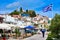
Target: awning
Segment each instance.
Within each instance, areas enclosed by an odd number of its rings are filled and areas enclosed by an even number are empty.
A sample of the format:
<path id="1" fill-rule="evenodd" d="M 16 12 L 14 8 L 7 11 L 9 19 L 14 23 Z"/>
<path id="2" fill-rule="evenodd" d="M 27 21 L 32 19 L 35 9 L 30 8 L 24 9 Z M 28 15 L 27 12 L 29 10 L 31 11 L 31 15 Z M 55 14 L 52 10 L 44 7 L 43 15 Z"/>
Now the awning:
<path id="1" fill-rule="evenodd" d="M 24 27 L 27 29 L 34 29 L 34 26 L 29 25 L 29 26 Z"/>

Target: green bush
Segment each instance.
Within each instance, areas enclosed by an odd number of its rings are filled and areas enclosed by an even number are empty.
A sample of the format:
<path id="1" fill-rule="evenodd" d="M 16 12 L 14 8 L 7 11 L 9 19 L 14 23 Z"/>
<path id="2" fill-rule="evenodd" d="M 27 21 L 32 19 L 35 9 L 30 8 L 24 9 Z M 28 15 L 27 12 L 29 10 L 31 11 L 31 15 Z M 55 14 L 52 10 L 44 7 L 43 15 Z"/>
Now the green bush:
<path id="1" fill-rule="evenodd" d="M 53 35 L 50 34 L 52 33 L 49 33 L 47 39 L 45 40 L 54 40 L 52 39 Z"/>
<path id="2" fill-rule="evenodd" d="M 45 40 L 54 40 L 52 38 L 48 36 L 49 37 Z"/>
<path id="3" fill-rule="evenodd" d="M 20 36 L 21 33 L 17 27 L 15 30 L 16 36 Z"/>

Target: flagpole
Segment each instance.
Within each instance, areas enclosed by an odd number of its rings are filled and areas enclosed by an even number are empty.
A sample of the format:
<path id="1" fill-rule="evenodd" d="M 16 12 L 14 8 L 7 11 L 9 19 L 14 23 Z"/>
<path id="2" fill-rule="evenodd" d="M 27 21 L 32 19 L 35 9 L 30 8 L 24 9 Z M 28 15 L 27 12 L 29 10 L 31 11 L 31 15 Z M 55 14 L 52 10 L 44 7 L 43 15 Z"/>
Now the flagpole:
<path id="1" fill-rule="evenodd" d="M 52 19 L 53 17 L 53 10 L 52 12 Z"/>
<path id="2" fill-rule="evenodd" d="M 52 6 L 52 19 L 53 17 L 53 4 Z"/>

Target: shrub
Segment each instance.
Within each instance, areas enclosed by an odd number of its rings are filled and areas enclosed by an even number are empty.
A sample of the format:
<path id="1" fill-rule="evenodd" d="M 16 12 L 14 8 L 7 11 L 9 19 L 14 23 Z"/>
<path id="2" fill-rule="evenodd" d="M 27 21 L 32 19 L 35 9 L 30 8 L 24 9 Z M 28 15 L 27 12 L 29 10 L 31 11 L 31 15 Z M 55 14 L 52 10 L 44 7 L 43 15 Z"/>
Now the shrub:
<path id="1" fill-rule="evenodd" d="M 52 37 L 51 33 L 49 33 L 47 39 L 45 40 L 53 40 Z"/>

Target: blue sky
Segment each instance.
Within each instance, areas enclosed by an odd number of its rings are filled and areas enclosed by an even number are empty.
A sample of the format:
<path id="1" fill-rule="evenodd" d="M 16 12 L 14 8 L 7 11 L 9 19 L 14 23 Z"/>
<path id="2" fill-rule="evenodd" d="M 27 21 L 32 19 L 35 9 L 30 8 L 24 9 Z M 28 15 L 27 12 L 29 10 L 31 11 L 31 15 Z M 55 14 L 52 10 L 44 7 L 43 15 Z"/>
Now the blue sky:
<path id="1" fill-rule="evenodd" d="M 59 13 L 58 14 L 60 13 L 60 0 L 0 0 L 0 14 L 2 14 L 9 13 L 18 8 L 22 7 L 24 11 L 25 10 L 27 9 L 31 10 L 35 10 L 37 14 L 39 14 L 50 17 L 50 18 L 53 17 L 54 17 L 55 13 Z M 48 5 L 50 4 L 53 4 L 52 11 L 49 11 L 44 13 L 42 12 L 43 8 L 47 6 Z"/>

